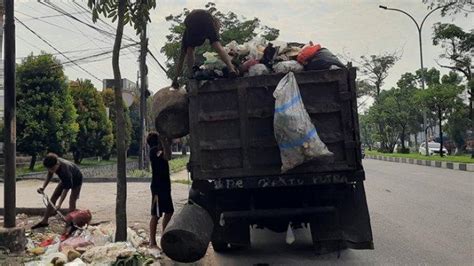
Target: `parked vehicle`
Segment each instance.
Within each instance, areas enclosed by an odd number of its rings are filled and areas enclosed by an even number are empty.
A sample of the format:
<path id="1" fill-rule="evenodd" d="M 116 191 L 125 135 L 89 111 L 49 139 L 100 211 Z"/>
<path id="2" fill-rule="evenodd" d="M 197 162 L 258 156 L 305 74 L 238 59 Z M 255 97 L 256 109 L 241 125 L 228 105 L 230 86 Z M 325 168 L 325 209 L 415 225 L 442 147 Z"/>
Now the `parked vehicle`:
<path id="1" fill-rule="evenodd" d="M 436 142 L 428 142 L 428 150 L 429 156 L 438 155 L 440 154 L 440 150 L 441 144 Z M 426 153 L 426 146 L 424 141 L 420 146 L 418 150 L 421 155 L 425 155 Z M 444 146 L 442 150 L 443 155 L 448 155 L 448 152 L 446 148 Z"/>
<path id="2" fill-rule="evenodd" d="M 276 232 L 286 232 L 290 226 L 296 230 L 302 227 L 310 228 L 315 252 L 322 254 L 346 248 L 363 249 L 373 249 L 372 233 L 364 186 L 365 174 L 361 160 L 362 156 L 359 132 L 356 93 L 356 68 L 334 70 L 310 71 L 295 74 L 304 104 L 320 136 L 334 156 L 334 162 L 312 160 L 282 174 L 279 147 L 274 137 L 273 122 L 275 100 L 272 93 L 285 74 L 279 74 L 240 78 L 232 80 L 219 80 L 200 82 L 192 79 L 189 83 L 189 112 L 191 147 L 190 170 L 193 181 L 189 197 L 190 205 L 197 205 L 211 216 L 214 225 L 207 226 L 211 219 L 197 218 L 203 211 L 191 211 L 191 206 L 174 217 L 175 224 L 162 237 L 162 248 L 168 256 L 172 254 L 182 255 L 182 251 L 191 248 L 181 228 L 185 227 L 190 232 L 199 232 L 199 236 L 212 235 L 211 239 L 196 236 L 201 242 L 211 240 L 215 252 L 227 251 L 235 247 L 245 247 L 250 245 L 250 228 L 266 228 Z M 207 249 L 208 242 L 202 245 Z"/>

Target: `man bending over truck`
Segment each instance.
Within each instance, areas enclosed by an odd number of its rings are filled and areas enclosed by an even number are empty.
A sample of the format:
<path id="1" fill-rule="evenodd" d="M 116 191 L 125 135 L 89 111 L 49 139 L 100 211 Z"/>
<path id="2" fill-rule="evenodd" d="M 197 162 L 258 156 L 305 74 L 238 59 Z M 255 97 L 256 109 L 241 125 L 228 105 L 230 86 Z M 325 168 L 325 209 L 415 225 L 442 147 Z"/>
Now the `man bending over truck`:
<path id="1" fill-rule="evenodd" d="M 182 72 L 185 57 L 186 58 L 189 74 L 192 74 L 192 70 L 195 60 L 195 47 L 201 46 L 208 39 L 212 47 L 219 55 L 222 60 L 226 65 L 229 71 L 229 77 L 237 77 L 237 70 L 233 65 L 230 58 L 220 43 L 219 30 L 221 25 L 217 18 L 216 18 L 206 10 L 197 9 L 190 12 L 184 20 L 185 28 L 182 40 L 180 56 L 178 62 L 176 75 L 173 80 L 172 87 L 179 88 L 178 79 Z"/>
<path id="2" fill-rule="evenodd" d="M 60 180 L 50 199 L 52 204 L 57 206 L 48 205 L 42 220 L 30 229 L 35 229 L 48 226 L 49 217 L 55 214 L 54 208 L 59 209 L 64 201 L 70 189 L 71 193 L 69 199 L 69 212 L 76 210 L 76 203 L 79 198 L 83 180 L 83 176 L 78 166 L 71 162 L 59 157 L 53 153 L 48 153 L 43 161 L 43 164 L 48 171 L 47 177 L 42 187 L 37 189 L 37 193 L 43 194 L 50 181 L 54 174 L 58 176 Z M 59 202 L 56 204 L 56 203 L 59 198 Z"/>

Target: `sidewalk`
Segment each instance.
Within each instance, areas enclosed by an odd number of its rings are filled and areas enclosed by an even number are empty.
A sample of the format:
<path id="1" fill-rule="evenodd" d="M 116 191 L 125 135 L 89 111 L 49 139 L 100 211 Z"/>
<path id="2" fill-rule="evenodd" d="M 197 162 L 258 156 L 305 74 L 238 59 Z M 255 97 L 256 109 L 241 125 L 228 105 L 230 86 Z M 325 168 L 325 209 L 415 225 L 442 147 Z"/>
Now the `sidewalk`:
<path id="1" fill-rule="evenodd" d="M 388 156 L 382 155 L 375 155 L 367 154 L 364 156 L 368 159 L 380 160 L 392 162 L 399 163 L 415 164 L 424 166 L 441 168 L 464 171 L 474 172 L 474 163 L 464 163 L 450 162 L 430 160 L 423 160 L 411 158 L 395 157 Z"/>
<path id="2" fill-rule="evenodd" d="M 84 183 L 78 203 L 78 208 L 91 210 L 93 217 L 93 222 L 110 221 L 115 221 L 116 183 L 107 183 Z M 150 215 L 151 197 L 148 181 L 141 183 L 128 183 L 127 190 L 127 212 L 128 224 L 147 229 Z M 42 185 L 43 181 L 39 180 L 27 180 L 17 182 L 16 193 L 17 207 L 22 207 L 39 208 L 44 207 L 41 195 L 36 193 L 36 189 Z M 172 183 L 172 195 L 175 211 L 179 209 L 186 203 L 190 186 L 176 183 Z M 172 180 L 187 180 L 187 172 L 183 171 L 172 175 Z M 49 195 L 51 195 L 56 185 L 55 183 L 50 183 L 45 192 Z M 0 198 L 3 198 L 4 188 L 4 184 L 0 182 Z M 3 201 L 0 201 L 0 208 L 3 208 Z M 63 205 L 67 208 L 67 199 Z"/>

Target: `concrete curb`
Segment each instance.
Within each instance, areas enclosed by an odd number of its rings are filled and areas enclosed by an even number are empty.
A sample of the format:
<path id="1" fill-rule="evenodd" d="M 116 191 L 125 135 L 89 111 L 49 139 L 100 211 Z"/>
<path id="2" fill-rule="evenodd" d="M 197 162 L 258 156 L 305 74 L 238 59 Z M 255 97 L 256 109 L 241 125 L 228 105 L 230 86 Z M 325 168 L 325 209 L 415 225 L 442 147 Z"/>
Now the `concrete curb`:
<path id="1" fill-rule="evenodd" d="M 471 164 L 467 163 L 445 162 L 440 161 L 426 160 L 415 159 L 411 158 L 393 157 L 381 155 L 370 155 L 368 154 L 364 156 L 369 159 L 381 160 L 386 161 L 400 163 L 404 163 L 413 164 L 432 167 L 450 169 L 463 171 L 474 172 L 474 163 Z"/>
<path id="2" fill-rule="evenodd" d="M 17 207 L 16 209 L 16 213 L 19 214 L 25 214 L 33 216 L 42 216 L 44 213 L 46 208 L 45 207 L 37 208 L 21 207 Z M 63 213 L 67 213 L 68 211 L 68 209 L 60 209 L 60 212 Z M 0 208 L 0 215 L 4 215 L 4 208 Z"/>
<path id="3" fill-rule="evenodd" d="M 89 177 L 87 178 L 83 178 L 83 182 L 86 183 L 115 183 L 117 178 L 113 177 Z M 142 183 L 151 182 L 151 177 L 145 177 L 139 178 L 131 177 L 127 177 L 127 183 Z M 35 180 L 39 180 L 44 181 L 44 178 L 32 177 L 17 177 L 17 181 Z M 58 178 L 54 178 L 51 182 L 58 182 Z"/>

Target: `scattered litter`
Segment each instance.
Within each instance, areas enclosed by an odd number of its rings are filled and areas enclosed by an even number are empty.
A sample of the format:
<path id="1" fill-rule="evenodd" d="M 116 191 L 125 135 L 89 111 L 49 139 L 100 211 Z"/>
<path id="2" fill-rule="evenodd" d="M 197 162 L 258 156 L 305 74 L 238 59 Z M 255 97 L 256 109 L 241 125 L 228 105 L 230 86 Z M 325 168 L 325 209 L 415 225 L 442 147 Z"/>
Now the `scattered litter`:
<path id="1" fill-rule="evenodd" d="M 80 247 L 86 247 L 92 245 L 93 245 L 93 243 L 85 237 L 81 235 L 77 235 L 79 236 L 73 236 L 61 242 L 59 249 L 61 251 L 66 247 L 70 247 L 74 249 Z"/>
<path id="2" fill-rule="evenodd" d="M 29 266 L 44 265 L 64 265 L 79 266 L 91 264 L 95 265 L 107 265 L 111 264 L 124 265 L 148 265 L 152 263 L 156 260 L 162 258 L 160 250 L 149 249 L 146 245 L 148 237 L 147 232 L 142 229 L 134 230 L 127 227 L 127 242 L 122 242 L 114 243 L 115 225 L 111 223 L 106 223 L 93 226 L 89 226 L 83 230 L 76 230 L 69 238 L 62 240 L 61 237 L 62 230 L 60 226 L 54 230 L 47 228 L 42 231 L 36 230 L 27 234 L 28 239 L 27 246 L 27 253 L 33 261 L 24 264 Z"/>
<path id="3" fill-rule="evenodd" d="M 44 254 L 46 250 L 45 249 L 44 247 L 33 247 L 35 248 L 28 249 L 28 252 L 32 253 L 32 254 L 37 256 L 40 255 Z"/>
<path id="4" fill-rule="evenodd" d="M 77 258 L 71 262 L 67 263 L 66 266 L 86 266 L 87 264 L 83 262 L 80 258 Z"/>
<path id="5" fill-rule="evenodd" d="M 112 263 L 116 261 L 118 257 L 131 257 L 136 253 L 136 249 L 124 242 L 117 242 L 115 243 L 110 243 L 103 246 L 94 247 L 86 251 L 82 256 L 83 261 L 87 263 Z"/>

